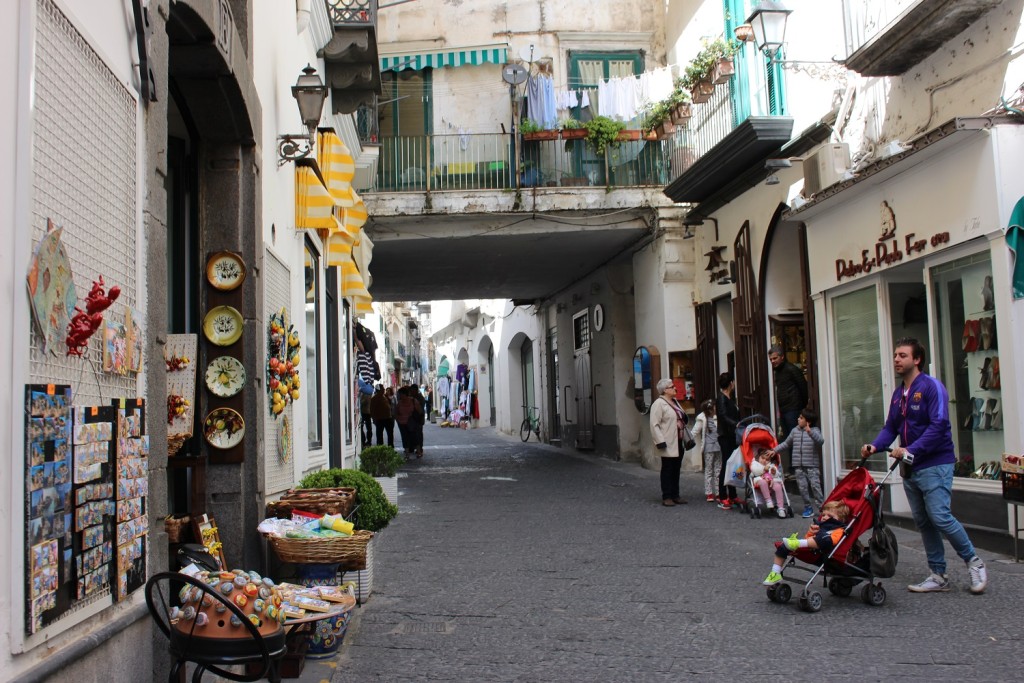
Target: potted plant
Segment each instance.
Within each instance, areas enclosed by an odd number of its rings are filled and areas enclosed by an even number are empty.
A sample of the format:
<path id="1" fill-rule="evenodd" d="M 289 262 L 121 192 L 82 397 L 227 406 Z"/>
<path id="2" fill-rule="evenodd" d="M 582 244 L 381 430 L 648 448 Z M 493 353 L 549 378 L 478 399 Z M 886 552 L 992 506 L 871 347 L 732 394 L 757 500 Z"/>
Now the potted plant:
<path id="1" fill-rule="evenodd" d="M 705 46 L 713 65 L 712 70 L 712 82 L 717 85 L 726 83 L 734 73 L 733 57 L 739 49 L 739 45 L 735 41 L 719 38 Z"/>
<path id="2" fill-rule="evenodd" d="M 561 135 L 562 139 L 567 140 L 583 139 L 587 137 L 588 132 L 583 123 L 573 117 L 568 117 L 560 121 Z"/>
<path id="3" fill-rule="evenodd" d="M 587 131 L 586 139 L 592 147 L 595 154 L 599 156 L 603 155 L 608 147 L 615 147 L 619 145 L 620 133 L 625 130 L 625 124 L 620 121 L 615 121 L 608 117 L 599 115 L 584 124 Z"/>
<path id="4" fill-rule="evenodd" d="M 528 118 L 521 121 L 520 126 L 520 131 L 523 135 L 523 139 L 528 141 L 551 140 L 557 139 L 559 134 L 558 130 L 549 130 L 545 129 L 537 122 Z"/>
<path id="5" fill-rule="evenodd" d="M 645 133 L 654 132 L 658 139 L 664 139 L 675 133 L 675 125 L 672 120 L 672 113 L 675 107 L 671 104 L 669 100 L 665 100 L 656 103 L 647 110 L 643 120 L 642 129 Z"/>
<path id="6" fill-rule="evenodd" d="M 667 101 L 671 108 L 671 118 L 673 123 L 677 125 L 685 123 L 692 115 L 691 97 L 688 91 L 681 87 L 677 87 L 670 95 Z"/>
<path id="7" fill-rule="evenodd" d="M 713 93 L 715 84 L 726 82 L 733 72 L 732 56 L 738 51 L 739 47 L 735 41 L 719 38 L 710 42 L 705 42 L 704 48 L 699 52 L 687 66 L 678 84 L 690 92 L 694 103 L 702 103 L 707 101 Z"/>
<path id="8" fill-rule="evenodd" d="M 397 471 L 404 462 L 404 458 L 393 447 L 384 445 L 376 445 L 364 449 L 359 456 L 359 470 L 373 477 L 381 486 L 389 502 L 397 506 L 398 502 L 398 496 Z"/>

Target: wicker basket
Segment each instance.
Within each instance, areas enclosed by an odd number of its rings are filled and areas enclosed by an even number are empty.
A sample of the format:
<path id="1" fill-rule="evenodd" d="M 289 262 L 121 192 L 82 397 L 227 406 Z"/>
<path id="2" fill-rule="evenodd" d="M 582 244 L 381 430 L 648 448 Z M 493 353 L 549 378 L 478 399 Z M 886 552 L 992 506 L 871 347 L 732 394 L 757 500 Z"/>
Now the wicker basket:
<path id="1" fill-rule="evenodd" d="M 277 554 L 281 561 L 306 564 L 328 564 L 343 563 L 354 569 L 364 569 L 366 565 L 366 555 L 367 545 L 374 535 L 372 531 L 356 530 L 351 537 L 337 537 L 306 539 L 298 539 L 275 537 L 268 537 L 268 541 Z"/>
<path id="2" fill-rule="evenodd" d="M 176 543 L 187 542 L 191 538 L 190 529 L 191 518 L 187 515 L 172 515 L 165 518 L 164 523 L 169 543 Z"/>
<path id="3" fill-rule="evenodd" d="M 355 504 L 356 496 L 356 489 L 343 487 L 328 489 L 294 489 L 285 493 L 280 500 L 267 503 L 268 516 L 284 519 L 290 518 L 293 508 L 319 514 L 339 515 L 346 517 L 350 514 Z"/>

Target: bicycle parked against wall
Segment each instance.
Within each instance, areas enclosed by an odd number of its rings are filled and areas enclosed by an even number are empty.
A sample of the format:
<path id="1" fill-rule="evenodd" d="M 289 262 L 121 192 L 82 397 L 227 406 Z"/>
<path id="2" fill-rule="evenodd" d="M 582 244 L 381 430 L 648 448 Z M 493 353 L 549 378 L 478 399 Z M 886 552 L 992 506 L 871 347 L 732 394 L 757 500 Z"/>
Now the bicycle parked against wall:
<path id="1" fill-rule="evenodd" d="M 521 441 L 527 442 L 531 432 L 535 434 L 538 441 L 541 441 L 540 432 L 540 424 L 539 411 L 537 407 L 531 407 L 521 423 L 520 431 Z M 526 407 L 524 404 L 523 408 L 526 412 Z"/>

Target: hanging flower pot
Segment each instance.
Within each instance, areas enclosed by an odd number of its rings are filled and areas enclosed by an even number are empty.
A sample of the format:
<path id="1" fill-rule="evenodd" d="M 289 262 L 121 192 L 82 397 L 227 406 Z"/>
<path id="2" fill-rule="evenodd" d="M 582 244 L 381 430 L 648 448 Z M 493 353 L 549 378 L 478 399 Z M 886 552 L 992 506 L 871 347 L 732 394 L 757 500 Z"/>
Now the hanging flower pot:
<path id="1" fill-rule="evenodd" d="M 692 115 L 692 106 L 688 103 L 683 103 L 676 106 L 673 110 L 671 115 L 672 123 L 677 125 L 684 124 Z"/>
<path id="2" fill-rule="evenodd" d="M 582 139 L 586 138 L 588 133 L 587 129 L 583 128 L 570 129 L 566 128 L 561 130 L 561 136 L 563 140 L 569 140 Z"/>
<path id="3" fill-rule="evenodd" d="M 527 141 L 544 141 L 557 140 L 559 137 L 559 130 L 539 130 L 541 131 L 529 132 L 523 132 L 523 139 Z"/>
<path id="4" fill-rule="evenodd" d="M 714 91 L 714 83 L 708 78 L 697 82 L 691 94 L 692 99 L 694 103 L 703 103 L 709 100 Z"/>
<path id="5" fill-rule="evenodd" d="M 666 139 L 675 134 L 675 124 L 670 120 L 666 119 L 660 123 L 657 129 L 657 137 L 660 141 Z"/>
<path id="6" fill-rule="evenodd" d="M 726 57 L 721 57 L 716 61 L 713 73 L 713 83 L 717 85 L 726 83 L 734 73 L 734 64 L 732 58 Z"/>

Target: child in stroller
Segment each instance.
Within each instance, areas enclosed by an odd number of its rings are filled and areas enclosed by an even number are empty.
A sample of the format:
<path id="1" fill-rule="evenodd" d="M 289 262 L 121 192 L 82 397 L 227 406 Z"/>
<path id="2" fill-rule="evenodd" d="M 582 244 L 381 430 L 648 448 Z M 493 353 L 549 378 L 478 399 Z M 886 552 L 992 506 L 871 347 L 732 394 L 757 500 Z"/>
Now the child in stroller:
<path id="1" fill-rule="evenodd" d="M 895 573 L 897 553 L 895 538 L 886 526 L 881 512 L 883 485 L 900 461 L 896 460 L 880 483 L 875 481 L 862 462 L 840 480 L 826 499 L 818 522 L 812 525 L 805 540 L 793 536 L 776 543 L 777 549 L 772 571 L 762 583 L 767 586 L 767 596 L 772 602 L 785 603 L 792 597 L 791 583 L 804 584 L 798 601 L 801 609 L 817 613 L 822 607 L 822 595 L 810 587 L 820 574 L 830 593 L 842 597 L 849 596 L 856 585 L 865 582 L 860 595 L 865 604 L 880 606 L 886 601 L 886 590 L 875 578 L 889 578 Z M 807 572 L 811 576 L 806 582 L 786 576 L 793 571 Z M 860 543 L 859 537 L 870 530 L 871 538 L 867 549 Z"/>
<path id="2" fill-rule="evenodd" d="M 809 548 L 827 555 L 843 537 L 845 524 L 850 515 L 850 507 L 841 501 L 830 501 L 822 506 L 818 519 L 811 525 L 805 538 L 799 540 L 796 533 L 783 539 L 777 546 L 771 571 L 762 583 L 767 586 L 778 584 L 783 580 L 781 573 L 785 562 L 790 553 L 801 548 Z"/>
<path id="3" fill-rule="evenodd" d="M 787 502 L 783 484 L 783 479 L 779 472 L 780 458 L 775 452 L 767 448 L 760 448 L 755 458 L 750 462 L 750 471 L 754 493 L 760 492 L 761 496 L 766 502 L 767 509 L 771 510 L 777 506 L 777 513 L 780 518 L 786 518 Z"/>

